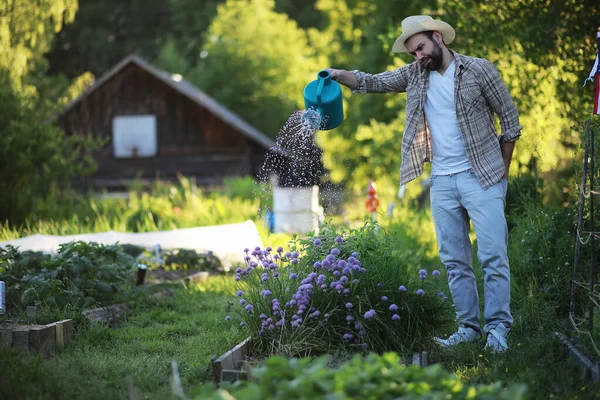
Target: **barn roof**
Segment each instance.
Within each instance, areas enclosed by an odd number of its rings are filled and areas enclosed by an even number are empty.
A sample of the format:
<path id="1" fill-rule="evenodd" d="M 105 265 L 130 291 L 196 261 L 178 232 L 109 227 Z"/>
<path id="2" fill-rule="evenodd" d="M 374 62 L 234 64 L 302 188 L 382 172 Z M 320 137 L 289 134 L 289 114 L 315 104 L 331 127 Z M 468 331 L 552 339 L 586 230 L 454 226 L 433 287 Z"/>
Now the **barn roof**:
<path id="1" fill-rule="evenodd" d="M 62 114 L 67 112 L 102 85 L 130 64 L 134 64 L 146 71 L 191 100 L 208 110 L 228 124 L 255 141 L 264 147 L 268 149 L 273 147 L 275 143 L 272 139 L 245 121 L 236 114 L 224 106 L 189 82 L 183 79 L 181 75 L 168 73 L 155 67 L 140 57 L 135 55 L 129 55 L 121 61 L 111 70 L 95 81 L 93 85 L 84 92 L 65 107 Z"/>

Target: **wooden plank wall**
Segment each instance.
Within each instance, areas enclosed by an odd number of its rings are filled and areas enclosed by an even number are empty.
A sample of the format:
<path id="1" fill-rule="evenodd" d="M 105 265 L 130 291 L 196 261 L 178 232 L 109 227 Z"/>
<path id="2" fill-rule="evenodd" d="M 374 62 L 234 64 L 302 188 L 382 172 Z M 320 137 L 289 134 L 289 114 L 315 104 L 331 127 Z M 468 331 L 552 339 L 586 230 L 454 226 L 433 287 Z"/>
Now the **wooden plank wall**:
<path id="1" fill-rule="evenodd" d="M 131 63 L 59 118 L 59 123 L 68 134 L 79 134 L 92 133 L 98 137 L 108 138 L 108 142 L 96 155 L 98 166 L 97 172 L 85 180 L 89 186 L 110 186 L 110 182 L 137 177 L 144 178 L 162 177 L 172 180 L 178 173 L 199 177 L 200 184 L 205 180 L 212 184 L 226 176 L 256 175 L 263 162 L 265 150 L 246 136 L 233 128 L 199 105 L 136 65 Z M 156 158 L 118 159 L 113 157 L 112 138 L 112 121 L 115 116 L 153 114 L 157 116 L 157 130 L 158 150 Z"/>

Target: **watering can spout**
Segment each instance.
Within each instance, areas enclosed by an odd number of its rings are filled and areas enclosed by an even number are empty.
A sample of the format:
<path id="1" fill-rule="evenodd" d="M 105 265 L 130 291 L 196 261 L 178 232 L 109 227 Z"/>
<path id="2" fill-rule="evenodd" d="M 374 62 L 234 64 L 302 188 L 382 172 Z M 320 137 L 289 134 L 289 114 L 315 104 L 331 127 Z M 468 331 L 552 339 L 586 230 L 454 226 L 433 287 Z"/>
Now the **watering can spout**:
<path id="1" fill-rule="evenodd" d="M 332 80 L 329 71 L 325 70 L 321 70 L 317 75 L 317 80 L 311 82 L 304 88 L 305 111 L 313 110 L 318 113 L 320 120 L 318 127 L 319 130 L 330 130 L 340 125 L 343 120 L 343 107 L 341 87 L 338 83 Z"/>

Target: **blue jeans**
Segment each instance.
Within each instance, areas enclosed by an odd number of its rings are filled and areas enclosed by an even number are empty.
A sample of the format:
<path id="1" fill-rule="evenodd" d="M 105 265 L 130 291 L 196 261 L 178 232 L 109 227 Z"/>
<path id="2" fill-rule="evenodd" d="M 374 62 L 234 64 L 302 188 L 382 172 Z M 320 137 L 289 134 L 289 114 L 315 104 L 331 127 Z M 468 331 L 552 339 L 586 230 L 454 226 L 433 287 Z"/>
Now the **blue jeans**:
<path id="1" fill-rule="evenodd" d="M 508 231 L 504 211 L 508 181 L 504 180 L 484 191 L 472 169 L 455 174 L 432 176 L 430 191 L 431 207 L 440 257 L 448 272 L 448 282 L 459 324 L 481 331 L 480 324 L 479 297 L 472 262 L 472 246 L 469 236 L 470 225 L 469 220 L 473 223 L 478 244 L 478 258 L 482 266 L 484 282 L 484 330 L 486 334 L 500 323 L 512 329 L 513 319 L 510 312 L 510 273 L 507 253 Z"/>

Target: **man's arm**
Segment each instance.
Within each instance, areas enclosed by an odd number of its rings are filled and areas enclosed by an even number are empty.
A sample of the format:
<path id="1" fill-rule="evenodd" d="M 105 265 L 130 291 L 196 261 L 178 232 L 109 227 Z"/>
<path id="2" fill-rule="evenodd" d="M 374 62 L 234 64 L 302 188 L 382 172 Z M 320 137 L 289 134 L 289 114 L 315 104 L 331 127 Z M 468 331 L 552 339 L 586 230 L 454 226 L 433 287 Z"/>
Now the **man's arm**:
<path id="1" fill-rule="evenodd" d="M 506 86 L 502 80 L 496 68 L 491 62 L 484 60 L 482 75 L 482 92 L 494 112 L 498 115 L 501 129 L 501 142 L 515 142 L 520 138 L 522 127 L 519 121 L 518 112 L 511 96 Z"/>
<path id="2" fill-rule="evenodd" d="M 482 91 L 486 99 L 491 106 L 493 111 L 498 115 L 500 123 L 501 129 L 500 143 L 502 156 L 505 167 L 503 178 L 508 178 L 509 170 L 516 141 L 520 138 L 522 127 L 519 122 L 518 112 L 506 86 L 502 80 L 497 70 L 493 64 L 487 60 L 484 62 L 483 75 L 483 84 Z"/>
<path id="3" fill-rule="evenodd" d="M 359 84 L 355 74 L 349 71 L 339 69 L 327 68 L 333 80 L 353 90 L 357 88 Z"/>
<path id="4" fill-rule="evenodd" d="M 511 142 L 501 141 L 501 144 L 500 142 L 502 156 L 504 163 L 505 167 L 505 171 L 503 177 L 503 178 L 508 179 L 509 171 L 510 166 L 513 152 L 515 146 L 515 142 Z"/>
<path id="5" fill-rule="evenodd" d="M 408 85 L 411 69 L 411 64 L 410 64 L 392 71 L 387 71 L 376 74 L 365 73 L 357 70 L 349 71 L 339 69 L 327 68 L 333 80 L 349 88 L 356 93 L 396 93 L 405 92 Z"/>

